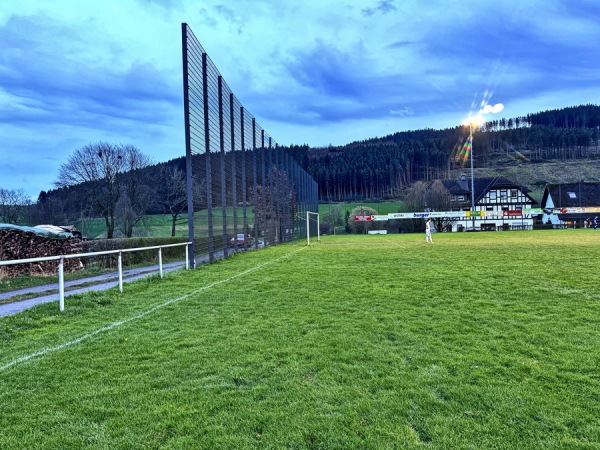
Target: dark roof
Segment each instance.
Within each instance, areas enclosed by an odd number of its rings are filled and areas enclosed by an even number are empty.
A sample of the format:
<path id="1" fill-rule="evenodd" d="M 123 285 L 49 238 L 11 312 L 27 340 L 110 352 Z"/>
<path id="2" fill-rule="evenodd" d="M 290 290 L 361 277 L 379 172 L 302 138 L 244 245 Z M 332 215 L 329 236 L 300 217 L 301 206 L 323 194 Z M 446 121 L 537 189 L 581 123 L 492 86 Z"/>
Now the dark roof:
<path id="1" fill-rule="evenodd" d="M 580 182 L 576 183 L 548 184 L 545 189 L 542 200 L 542 208 L 546 208 L 549 196 L 551 196 L 555 208 L 572 207 L 587 207 L 600 206 L 600 183 L 596 182 Z"/>
<path id="2" fill-rule="evenodd" d="M 456 195 L 465 194 L 470 194 L 470 189 L 467 188 L 469 187 L 464 187 L 464 183 L 460 183 L 460 181 L 458 180 L 444 180 L 442 182 L 444 186 L 451 194 Z M 462 186 L 460 185 L 463 184 Z"/>
<path id="3" fill-rule="evenodd" d="M 502 176 L 496 176 L 498 177 L 475 178 L 473 183 L 475 195 L 475 203 L 477 204 L 485 195 L 488 191 L 494 189 L 519 189 L 526 194 L 531 191 L 527 187 L 518 184 Z M 446 180 L 442 182 L 451 194 L 468 194 L 470 201 L 471 191 L 471 182 L 468 178 L 466 181 L 458 179 L 460 180 Z M 532 203 L 537 203 L 529 196 L 527 196 L 531 199 Z"/>

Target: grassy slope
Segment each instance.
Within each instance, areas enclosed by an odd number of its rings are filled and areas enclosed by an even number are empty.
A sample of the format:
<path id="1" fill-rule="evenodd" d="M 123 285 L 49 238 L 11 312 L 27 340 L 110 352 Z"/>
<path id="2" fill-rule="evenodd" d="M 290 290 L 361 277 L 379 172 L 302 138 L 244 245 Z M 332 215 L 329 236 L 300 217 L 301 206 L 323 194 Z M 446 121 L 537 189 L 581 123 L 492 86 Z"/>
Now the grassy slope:
<path id="1" fill-rule="evenodd" d="M 422 235 L 331 236 L 310 247 L 284 245 L 237 256 L 199 270 L 129 285 L 122 296 L 114 291 L 69 300 L 62 316 L 55 305 L 45 305 L 12 318 L 0 318 L 0 448 L 520 448 L 600 448 L 600 382 L 597 372 L 600 361 L 600 289 L 594 262 L 600 257 L 600 234 L 587 229 L 531 232 L 434 234 L 434 245 L 426 245 Z M 19 358 L 81 338 L 79 342 L 7 367 Z"/>

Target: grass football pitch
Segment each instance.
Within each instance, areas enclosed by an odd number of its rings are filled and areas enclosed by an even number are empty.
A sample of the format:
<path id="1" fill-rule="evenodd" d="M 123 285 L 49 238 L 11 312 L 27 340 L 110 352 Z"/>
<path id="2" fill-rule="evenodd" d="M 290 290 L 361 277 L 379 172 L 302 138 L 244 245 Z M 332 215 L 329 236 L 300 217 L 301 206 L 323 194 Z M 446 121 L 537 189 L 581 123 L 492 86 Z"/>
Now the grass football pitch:
<path id="1" fill-rule="evenodd" d="M 543 231 L 433 234 L 434 244 L 426 244 L 424 234 L 396 235 L 327 236 L 307 247 L 301 242 L 248 252 L 193 271 L 183 271 L 126 285 L 123 295 L 116 290 L 66 298 L 66 310 L 60 314 L 57 303 L 42 305 L 19 315 L 0 318 L 0 449 L 256 448 L 327 449 L 373 448 L 491 449 L 600 449 L 600 287 L 599 282 L 600 230 L 553 230 Z"/>

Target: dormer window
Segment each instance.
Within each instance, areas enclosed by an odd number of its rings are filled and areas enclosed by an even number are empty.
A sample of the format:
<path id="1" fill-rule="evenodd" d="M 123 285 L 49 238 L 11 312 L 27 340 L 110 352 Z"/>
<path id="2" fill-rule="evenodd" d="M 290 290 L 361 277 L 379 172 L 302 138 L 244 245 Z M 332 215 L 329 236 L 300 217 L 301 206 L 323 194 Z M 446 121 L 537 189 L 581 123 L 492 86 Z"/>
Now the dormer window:
<path id="1" fill-rule="evenodd" d="M 575 192 L 567 192 L 568 195 L 570 199 L 576 199 L 577 197 Z"/>

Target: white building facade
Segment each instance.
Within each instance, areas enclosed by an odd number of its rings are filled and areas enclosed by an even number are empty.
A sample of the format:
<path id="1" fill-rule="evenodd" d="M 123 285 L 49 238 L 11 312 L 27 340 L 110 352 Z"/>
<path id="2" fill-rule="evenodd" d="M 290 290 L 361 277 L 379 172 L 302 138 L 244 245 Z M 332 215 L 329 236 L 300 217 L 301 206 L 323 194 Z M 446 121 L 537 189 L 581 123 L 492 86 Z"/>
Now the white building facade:
<path id="1" fill-rule="evenodd" d="M 533 214 L 532 208 L 537 202 L 528 194 L 529 190 L 525 187 L 517 184 L 504 177 L 480 178 L 474 180 L 475 208 L 471 209 L 471 183 L 463 176 L 458 180 L 449 180 L 442 182 L 449 193 L 450 204 L 453 211 L 464 211 L 467 217 L 451 219 L 447 225 L 453 231 L 531 230 L 537 214 Z"/>

